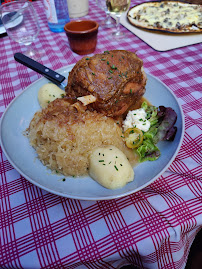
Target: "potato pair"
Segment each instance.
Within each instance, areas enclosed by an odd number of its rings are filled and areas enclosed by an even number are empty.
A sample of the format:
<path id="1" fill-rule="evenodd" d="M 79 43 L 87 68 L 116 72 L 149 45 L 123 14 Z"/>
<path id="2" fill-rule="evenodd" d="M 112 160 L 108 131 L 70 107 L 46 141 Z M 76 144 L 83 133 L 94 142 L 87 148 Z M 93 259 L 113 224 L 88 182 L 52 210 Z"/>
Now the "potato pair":
<path id="1" fill-rule="evenodd" d="M 89 175 L 100 184 L 106 188 L 110 189 L 114 189 L 121 188 L 129 182 L 133 181 L 134 177 L 134 173 L 133 169 L 128 160 L 125 154 L 116 147 L 114 146 L 108 146 L 101 148 L 96 148 L 90 156 L 90 160 Z M 59 88 L 59 87 L 52 83 L 44 84 L 39 90 L 38 95 L 38 100 L 41 107 L 44 108 L 51 102 L 58 98 L 61 98 L 65 96 L 65 92 Z"/>

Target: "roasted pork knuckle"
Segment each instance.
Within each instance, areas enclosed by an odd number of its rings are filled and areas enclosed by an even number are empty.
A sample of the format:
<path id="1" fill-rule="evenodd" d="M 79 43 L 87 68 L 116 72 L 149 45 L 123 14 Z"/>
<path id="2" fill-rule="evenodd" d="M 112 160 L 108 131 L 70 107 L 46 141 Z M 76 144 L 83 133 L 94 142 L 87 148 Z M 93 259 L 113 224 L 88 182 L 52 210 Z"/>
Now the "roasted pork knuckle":
<path id="1" fill-rule="evenodd" d="M 145 92 L 146 76 L 143 68 L 143 64 L 142 60 L 138 58 L 136 54 L 125 50 L 113 50 L 111 51 L 106 51 L 101 54 L 97 54 L 92 57 L 84 57 L 79 61 L 76 64 L 70 73 L 68 79 L 68 84 L 66 88 L 67 97 L 77 98 L 83 96 L 92 95 L 96 98 L 95 102 L 88 105 L 88 109 L 97 111 L 111 117 L 120 116 L 132 105 L 139 101 Z"/>

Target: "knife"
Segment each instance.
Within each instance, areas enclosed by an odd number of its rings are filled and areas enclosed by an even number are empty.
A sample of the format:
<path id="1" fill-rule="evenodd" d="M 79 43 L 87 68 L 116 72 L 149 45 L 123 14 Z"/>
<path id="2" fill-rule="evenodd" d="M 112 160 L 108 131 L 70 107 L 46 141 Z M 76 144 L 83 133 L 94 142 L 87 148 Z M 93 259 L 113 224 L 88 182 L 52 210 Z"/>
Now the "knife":
<path id="1" fill-rule="evenodd" d="M 64 90 L 67 85 L 67 81 L 66 77 L 63 76 L 47 67 L 32 59 L 21 53 L 15 53 L 14 56 L 15 60 L 18 62 L 31 69 L 42 75 L 53 83 L 63 87 Z"/>

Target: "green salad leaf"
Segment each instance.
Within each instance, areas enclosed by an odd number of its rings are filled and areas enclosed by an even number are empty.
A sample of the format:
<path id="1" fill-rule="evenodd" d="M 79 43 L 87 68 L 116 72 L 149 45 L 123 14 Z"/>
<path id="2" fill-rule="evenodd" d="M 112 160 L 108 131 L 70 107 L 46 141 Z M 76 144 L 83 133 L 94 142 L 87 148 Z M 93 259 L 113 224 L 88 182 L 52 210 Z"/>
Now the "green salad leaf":
<path id="1" fill-rule="evenodd" d="M 144 139 L 142 145 L 138 147 L 136 151 L 138 154 L 140 158 L 139 159 L 140 162 L 143 162 L 149 160 L 149 161 L 153 161 L 159 158 L 160 154 L 160 151 L 158 147 L 154 144 L 152 140 L 147 138 L 148 139 Z"/>
<path id="2" fill-rule="evenodd" d="M 159 148 L 155 145 L 160 141 L 173 141 L 178 128 L 174 126 L 174 125 L 177 119 L 177 115 L 176 113 L 172 108 L 168 107 L 161 106 L 157 107 L 150 105 L 147 104 L 147 102 L 143 102 L 141 108 L 143 108 L 147 114 L 146 118 L 150 121 L 150 127 L 148 131 L 147 132 L 143 132 L 143 140 L 142 144 L 134 151 L 139 155 L 139 162 L 143 162 L 148 160 L 153 161 L 159 158 L 161 154 Z"/>

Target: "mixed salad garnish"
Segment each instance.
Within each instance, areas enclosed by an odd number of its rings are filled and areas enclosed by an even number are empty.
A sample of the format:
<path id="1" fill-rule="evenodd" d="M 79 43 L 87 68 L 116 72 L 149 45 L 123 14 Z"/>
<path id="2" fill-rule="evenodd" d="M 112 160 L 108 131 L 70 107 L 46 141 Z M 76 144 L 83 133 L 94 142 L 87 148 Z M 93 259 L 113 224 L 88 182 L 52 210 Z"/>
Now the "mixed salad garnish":
<path id="1" fill-rule="evenodd" d="M 138 154 L 140 163 L 148 160 L 153 161 L 159 158 L 160 154 L 160 151 L 156 144 L 160 141 L 173 141 L 175 137 L 177 131 L 177 127 L 173 125 L 175 125 L 177 118 L 177 114 L 172 108 L 168 107 L 161 106 L 157 107 L 147 104 L 147 102 L 143 102 L 140 109 L 137 109 L 129 112 L 123 124 L 124 133 L 124 137 L 127 147 L 131 148 Z"/>

